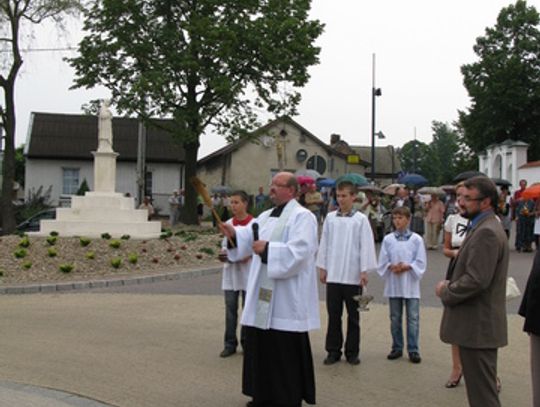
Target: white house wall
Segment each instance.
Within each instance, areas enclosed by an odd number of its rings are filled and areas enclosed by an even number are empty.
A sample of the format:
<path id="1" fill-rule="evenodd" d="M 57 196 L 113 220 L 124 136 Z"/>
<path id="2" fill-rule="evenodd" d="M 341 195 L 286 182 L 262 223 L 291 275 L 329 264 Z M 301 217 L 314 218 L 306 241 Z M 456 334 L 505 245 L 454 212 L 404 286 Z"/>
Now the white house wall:
<path id="1" fill-rule="evenodd" d="M 44 191 L 52 185 L 51 199 L 54 206 L 58 206 L 62 194 L 63 180 L 62 168 L 79 168 L 79 186 L 85 178 L 89 187 L 93 190 L 93 161 L 61 160 L 27 159 L 25 169 L 25 198 L 31 189 L 37 190 L 42 185 Z M 183 184 L 181 181 L 182 165 L 174 163 L 148 163 L 147 168 L 153 174 L 152 193 L 155 206 L 161 209 L 160 214 L 168 214 L 169 209 L 167 201 L 173 190 L 178 188 Z M 136 170 L 136 164 L 132 162 L 117 162 L 116 177 L 116 192 L 125 193 L 130 193 L 132 197 L 137 197 Z"/>

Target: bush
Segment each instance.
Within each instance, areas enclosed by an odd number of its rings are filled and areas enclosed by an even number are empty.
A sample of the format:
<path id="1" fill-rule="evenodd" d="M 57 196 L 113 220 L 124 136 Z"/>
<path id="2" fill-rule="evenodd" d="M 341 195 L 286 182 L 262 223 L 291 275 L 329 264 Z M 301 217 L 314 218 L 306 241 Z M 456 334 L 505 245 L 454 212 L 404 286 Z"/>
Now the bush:
<path id="1" fill-rule="evenodd" d="M 59 236 L 59 232 L 55 231 L 51 231 L 49 234 L 50 236 L 55 237 Z"/>
<path id="2" fill-rule="evenodd" d="M 20 241 L 18 244 L 19 247 L 24 248 L 28 248 L 30 246 L 30 242 L 28 237 L 26 236 L 24 236 Z"/>
<path id="3" fill-rule="evenodd" d="M 215 251 L 211 248 L 204 247 L 199 249 L 200 252 L 205 253 L 211 256 L 215 255 Z"/>
<path id="4" fill-rule="evenodd" d="M 183 239 L 184 242 L 188 242 L 197 240 L 198 236 L 196 234 L 190 233 L 191 234 L 186 234 Z"/>
<path id="5" fill-rule="evenodd" d="M 167 233 L 165 232 L 163 233 L 161 233 L 159 238 L 162 240 L 167 239 L 169 237 Z"/>
<path id="6" fill-rule="evenodd" d="M 49 248 L 47 252 L 48 252 L 48 256 L 51 257 L 56 257 L 58 253 L 57 252 L 56 248 L 52 247 L 50 248 Z"/>
<path id="7" fill-rule="evenodd" d="M 108 233 L 102 233 L 101 236 L 101 238 L 107 240 L 111 239 L 111 235 Z"/>
<path id="8" fill-rule="evenodd" d="M 25 261 L 22 265 L 23 268 L 28 270 L 29 269 L 32 267 L 32 262 L 30 261 Z"/>
<path id="9" fill-rule="evenodd" d="M 115 240 L 111 240 L 109 244 L 110 247 L 113 248 L 117 249 L 120 248 L 121 244 L 121 241 L 116 239 Z"/>
<path id="10" fill-rule="evenodd" d="M 52 189 L 52 185 L 47 188 L 47 190 L 43 192 L 43 186 L 40 186 L 37 190 L 31 187 L 24 202 L 24 204 L 16 207 L 15 217 L 16 219 L 16 224 L 18 224 L 33 216 L 42 211 L 48 209 L 52 207 L 51 197 Z"/>
<path id="11" fill-rule="evenodd" d="M 138 261 L 138 255 L 136 253 L 132 253 L 128 255 L 128 259 L 129 263 L 134 264 L 136 264 Z"/>
<path id="12" fill-rule="evenodd" d="M 81 246 L 81 247 L 85 247 L 89 245 L 91 243 L 91 239 L 84 237 L 80 237 L 79 241 Z"/>
<path id="13" fill-rule="evenodd" d="M 51 246 L 53 246 L 55 245 L 57 241 L 57 237 L 55 236 L 48 236 L 46 239 L 47 243 Z"/>
<path id="14" fill-rule="evenodd" d="M 121 239 L 124 240 L 128 240 L 130 239 L 130 235 L 129 234 L 125 234 L 121 236 Z"/>
<path id="15" fill-rule="evenodd" d="M 4 273 L 4 271 L 2 270 L 0 270 L 0 277 L 3 277 Z"/>
<path id="16" fill-rule="evenodd" d="M 85 253 L 86 260 L 87 259 L 91 260 L 95 259 L 95 252 L 93 251 L 89 251 Z"/>
<path id="17" fill-rule="evenodd" d="M 59 268 L 59 272 L 60 271 L 64 273 L 69 273 L 73 271 L 74 269 L 74 265 L 70 263 L 62 263 L 64 264 L 60 264 Z"/>
<path id="18" fill-rule="evenodd" d="M 122 259 L 120 258 L 115 258 L 111 259 L 111 266 L 116 269 L 118 269 L 122 264 Z"/>
<path id="19" fill-rule="evenodd" d="M 22 248 L 20 249 L 19 249 L 14 252 L 14 256 L 17 258 L 22 258 L 26 257 L 28 253 L 26 249 Z"/>

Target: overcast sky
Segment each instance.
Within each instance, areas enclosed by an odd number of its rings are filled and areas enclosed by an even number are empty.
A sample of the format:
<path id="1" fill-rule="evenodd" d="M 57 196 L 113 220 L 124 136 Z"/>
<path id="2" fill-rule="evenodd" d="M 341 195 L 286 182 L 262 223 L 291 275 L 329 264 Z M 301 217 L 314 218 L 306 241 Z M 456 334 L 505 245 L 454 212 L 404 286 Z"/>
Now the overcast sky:
<path id="1" fill-rule="evenodd" d="M 500 10 L 512 2 L 500 0 L 421 0 L 403 1 L 313 0 L 311 15 L 326 24 L 325 30 L 317 43 L 321 47 L 320 64 L 310 69 L 311 80 L 302 91 L 303 96 L 296 121 L 324 142 L 329 142 L 331 133 L 338 133 L 351 145 L 371 145 L 371 115 L 372 55 L 376 53 L 375 86 L 382 88 L 382 96 L 376 98 L 376 131 L 383 131 L 386 140 L 377 140 L 377 145 L 393 145 L 398 147 L 414 138 L 415 128 L 417 139 L 426 142 L 431 142 L 431 122 L 435 120 L 450 123 L 457 119 L 457 110 L 466 108 L 470 103 L 462 81 L 460 66 L 475 61 L 476 57 L 472 49 L 477 37 L 484 35 L 486 27 L 493 27 Z M 16 86 L 17 130 L 17 144 L 25 143 L 31 112 L 80 113 L 80 106 L 90 100 L 109 96 L 106 89 L 84 90 L 70 90 L 74 71 L 61 59 L 74 53 L 57 52 L 29 52 L 24 54 L 24 65 Z M 80 38 L 79 25 L 74 22 L 68 25 L 68 32 L 58 41 L 56 32 L 48 25 L 36 30 L 32 47 L 59 47 L 76 45 Z M 218 136 L 202 136 L 199 158 L 223 146 L 226 142 Z M 527 1 L 540 11 L 540 0 Z"/>

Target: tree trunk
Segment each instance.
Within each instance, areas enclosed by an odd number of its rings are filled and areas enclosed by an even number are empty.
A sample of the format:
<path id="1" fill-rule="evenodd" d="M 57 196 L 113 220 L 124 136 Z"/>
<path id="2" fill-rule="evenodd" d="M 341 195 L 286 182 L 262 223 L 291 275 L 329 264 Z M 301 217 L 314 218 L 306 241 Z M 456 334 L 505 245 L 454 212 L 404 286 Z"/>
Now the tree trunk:
<path id="1" fill-rule="evenodd" d="M 0 202 L 2 221 L 2 228 L 4 235 L 14 231 L 16 226 L 15 216 L 13 202 L 13 184 L 15 176 L 15 122 L 14 95 L 12 83 L 4 88 L 5 94 L 6 110 L 4 127 L 6 132 L 4 140 L 4 154 L 2 166 L 2 192 Z"/>
<path id="2" fill-rule="evenodd" d="M 197 205 L 197 194 L 190 180 L 194 176 L 196 176 L 197 164 L 197 156 L 199 145 L 198 139 L 197 141 L 183 144 L 183 147 L 185 151 L 185 200 L 184 207 L 180 215 L 180 219 L 183 224 L 194 225 L 198 224 Z"/>

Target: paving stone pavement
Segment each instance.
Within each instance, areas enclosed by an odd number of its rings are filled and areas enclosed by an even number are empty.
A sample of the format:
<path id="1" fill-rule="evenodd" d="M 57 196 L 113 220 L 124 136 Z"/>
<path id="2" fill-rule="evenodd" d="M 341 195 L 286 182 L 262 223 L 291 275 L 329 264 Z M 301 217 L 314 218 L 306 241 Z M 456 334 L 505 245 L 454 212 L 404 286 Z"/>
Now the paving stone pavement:
<path id="1" fill-rule="evenodd" d="M 223 344 L 224 306 L 223 296 L 193 295 L 78 293 L 61 293 L 0 296 L 0 406 L 19 407 L 77 406 L 74 395 L 117 407 L 244 406 L 248 399 L 240 391 L 242 352 L 224 360 L 218 356 Z M 318 406 L 377 406 L 454 407 L 467 405 L 464 384 L 450 390 L 443 387 L 450 370 L 450 349 L 437 338 L 442 308 L 421 307 L 420 338 L 421 364 L 415 366 L 405 358 L 394 361 L 385 360 L 390 347 L 388 308 L 383 304 L 374 304 L 368 312 L 362 313 L 361 365 L 351 366 L 344 362 L 324 367 L 324 328 L 310 333 L 315 365 Z M 528 338 L 522 331 L 522 318 L 509 314 L 509 346 L 500 350 L 499 371 L 502 382 L 501 405 L 531 406 Z M 57 390 L 67 398 L 52 399 L 43 388 Z M 15 404 L 12 397 L 31 396 L 31 404 Z M 320 306 L 323 328 L 326 324 L 324 302 Z M 12 383 L 38 386 L 37 393 L 35 387 L 18 388 Z"/>

